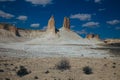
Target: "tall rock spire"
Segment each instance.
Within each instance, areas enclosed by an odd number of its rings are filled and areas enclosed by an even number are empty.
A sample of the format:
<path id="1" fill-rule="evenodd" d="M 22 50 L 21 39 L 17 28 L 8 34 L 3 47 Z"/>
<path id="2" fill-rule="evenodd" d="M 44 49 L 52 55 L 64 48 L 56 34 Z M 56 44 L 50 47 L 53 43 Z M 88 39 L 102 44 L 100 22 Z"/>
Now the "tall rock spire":
<path id="1" fill-rule="evenodd" d="M 55 33 L 55 23 L 54 16 L 51 16 L 51 17 L 48 22 L 47 30 L 46 31 L 51 33 Z"/>
<path id="2" fill-rule="evenodd" d="M 66 30 L 70 31 L 70 22 L 69 18 L 65 17 L 64 16 L 63 28 Z"/>

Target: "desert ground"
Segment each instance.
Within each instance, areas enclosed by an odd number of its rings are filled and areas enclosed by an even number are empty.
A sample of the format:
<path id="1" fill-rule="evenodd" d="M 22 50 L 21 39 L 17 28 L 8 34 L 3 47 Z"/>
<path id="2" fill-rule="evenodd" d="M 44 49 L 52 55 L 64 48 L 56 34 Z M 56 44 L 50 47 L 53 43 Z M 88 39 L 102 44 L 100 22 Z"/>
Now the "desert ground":
<path id="1" fill-rule="evenodd" d="M 84 45 L 28 45 L 18 44 L 20 45 L 13 43 L 15 44 L 0 44 L 0 80 L 119 80 L 120 78 L 120 51 L 119 47 L 114 47 L 91 45 L 92 46 Z M 87 67 L 87 69 L 83 69 L 86 67 Z"/>
<path id="2" fill-rule="evenodd" d="M 1 64 L 0 71 L 0 80 L 119 80 L 120 78 L 120 60 L 118 59 L 100 58 L 101 59 L 95 58 L 68 58 L 64 57 L 60 58 L 11 58 L 5 57 L 0 59 L 0 66 Z M 57 64 L 62 60 L 60 59 L 64 59 L 64 58 L 70 62 L 70 69 L 65 70 L 61 70 L 56 68 L 56 64 Z M 20 69 L 21 66 L 24 66 L 27 70 L 28 72 L 29 73 L 22 76 L 21 76 L 17 74 Z M 85 67 L 88 66 L 92 69 L 92 73 L 88 74 L 84 73 L 83 68 Z"/>

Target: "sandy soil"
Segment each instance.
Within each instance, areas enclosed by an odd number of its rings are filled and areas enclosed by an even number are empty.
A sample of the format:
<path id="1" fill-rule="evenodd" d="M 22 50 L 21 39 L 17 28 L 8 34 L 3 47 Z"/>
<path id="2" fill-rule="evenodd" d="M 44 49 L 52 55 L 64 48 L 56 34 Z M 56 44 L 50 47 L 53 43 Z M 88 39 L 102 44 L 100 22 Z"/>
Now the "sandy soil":
<path id="1" fill-rule="evenodd" d="M 89 46 L 75 45 L 36 45 L 10 44 L 0 44 L 0 80 L 120 80 L 120 48 L 118 47 L 102 47 L 94 45 Z M 66 59 L 69 62 L 70 68 L 66 70 L 61 70 L 56 68 L 56 66 L 62 59 Z M 90 71 L 91 72 L 90 74 L 86 74 L 83 69 L 83 68 L 87 66 L 89 67 L 88 72 Z"/>
<path id="2" fill-rule="evenodd" d="M 1 57 L 0 60 L 0 80 L 119 80 L 120 78 L 120 59 L 102 58 L 74 58 L 76 57 L 71 58 L 67 58 L 63 57 L 59 58 L 18 58 L 12 57 L 14 58 L 5 57 Z M 69 61 L 70 63 L 71 68 L 67 70 L 62 71 L 56 68 L 55 65 L 59 63 L 61 59 L 65 59 Z M 25 75 L 21 77 L 18 75 L 17 74 L 20 68 L 20 66 L 24 66 L 27 70 L 27 71 L 31 73 Z M 83 68 L 83 67 L 88 66 L 92 69 L 92 74 L 88 74 L 90 75 L 84 73 Z"/>

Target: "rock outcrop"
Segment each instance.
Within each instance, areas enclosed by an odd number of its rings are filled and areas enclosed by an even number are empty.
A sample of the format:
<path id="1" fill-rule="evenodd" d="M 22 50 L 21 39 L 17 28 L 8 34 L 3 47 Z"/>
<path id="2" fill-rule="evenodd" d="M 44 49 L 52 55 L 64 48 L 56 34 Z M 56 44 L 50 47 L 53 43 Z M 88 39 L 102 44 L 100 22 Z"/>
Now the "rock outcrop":
<path id="1" fill-rule="evenodd" d="M 65 17 L 64 16 L 63 27 L 64 29 L 68 31 L 70 31 L 70 22 L 69 18 Z"/>
<path id="2" fill-rule="evenodd" d="M 9 35 L 11 35 L 11 34 L 15 36 L 19 36 L 15 34 L 19 34 L 19 32 L 18 32 L 16 27 L 10 24 L 4 23 L 0 23 L 0 29 L 7 30 L 5 31 L 10 32 Z"/>
<path id="3" fill-rule="evenodd" d="M 95 34 L 89 34 L 85 37 L 88 39 L 98 39 L 99 41 L 99 38 L 100 40 L 99 35 Z"/>
<path id="4" fill-rule="evenodd" d="M 59 29 L 60 39 L 62 39 L 62 40 L 67 42 L 68 40 L 68 42 L 71 41 L 77 41 L 83 38 L 74 32 L 75 31 L 70 30 L 70 22 L 69 18 L 65 17 L 64 18 L 63 24 L 62 28 Z"/>
<path id="5" fill-rule="evenodd" d="M 43 33 L 44 35 L 45 31 L 41 30 L 29 30 L 18 28 L 15 26 L 11 24 L 5 23 L 0 23 L 0 42 L 11 42 L 18 41 L 22 41 L 35 38 L 37 37 L 41 37 Z"/>
<path id="6" fill-rule="evenodd" d="M 0 24 L 0 29 L 4 29 L 4 25 Z"/>
<path id="7" fill-rule="evenodd" d="M 14 26 L 10 24 L 4 23 L 0 23 L 0 29 L 8 30 L 9 31 L 15 33 L 17 28 Z"/>
<path id="8" fill-rule="evenodd" d="M 52 17 L 49 19 L 47 28 L 46 32 L 50 34 L 55 34 L 56 33 L 55 29 L 56 31 L 55 27 L 55 23 L 54 16 L 50 16 Z"/>
<path id="9" fill-rule="evenodd" d="M 55 21 L 53 16 L 52 15 L 48 21 L 47 29 L 43 31 L 44 30 L 32 30 L 22 29 L 18 28 L 13 25 L 7 24 L 6 23 L 2 24 L 0 22 L 0 42 L 15 41 L 27 41 L 26 44 L 28 43 L 29 44 L 60 44 L 58 43 L 63 44 L 73 44 L 80 43 L 78 44 L 91 41 L 95 42 L 94 41 L 94 40 L 98 41 L 99 37 L 99 35 L 91 34 L 87 35 L 87 37 L 86 37 L 87 39 L 84 39 L 73 31 L 71 30 L 70 29 L 70 22 L 69 18 L 65 17 L 64 18 L 63 24 L 62 29 L 61 27 L 58 31 L 55 26 Z M 92 40 L 89 40 L 90 39 Z"/>

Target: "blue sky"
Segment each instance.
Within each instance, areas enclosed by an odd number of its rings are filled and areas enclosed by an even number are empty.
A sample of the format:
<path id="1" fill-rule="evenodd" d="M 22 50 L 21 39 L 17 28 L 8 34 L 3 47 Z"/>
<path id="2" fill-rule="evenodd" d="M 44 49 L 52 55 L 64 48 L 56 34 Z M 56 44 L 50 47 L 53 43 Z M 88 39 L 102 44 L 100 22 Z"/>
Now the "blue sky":
<path id="1" fill-rule="evenodd" d="M 0 22 L 7 22 L 15 25 L 20 28 L 35 29 L 44 29 L 47 25 L 48 20 L 52 14 L 53 15 L 54 15 L 56 23 L 56 28 L 58 28 L 62 27 L 63 20 L 64 16 L 66 16 L 70 18 L 71 25 L 71 29 L 79 34 L 84 37 L 87 34 L 92 33 L 99 34 L 102 39 L 109 38 L 120 38 L 120 0 L 0 0 Z"/>

